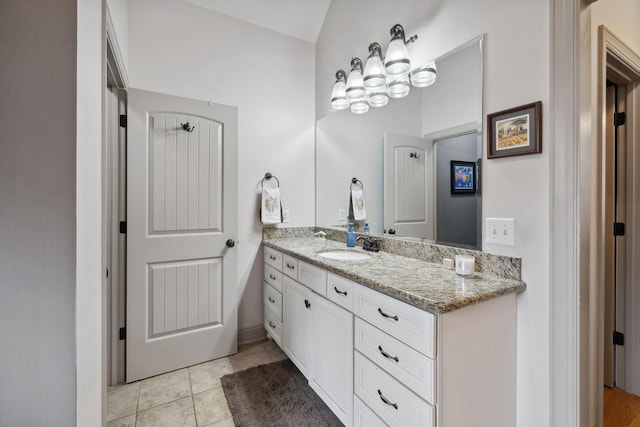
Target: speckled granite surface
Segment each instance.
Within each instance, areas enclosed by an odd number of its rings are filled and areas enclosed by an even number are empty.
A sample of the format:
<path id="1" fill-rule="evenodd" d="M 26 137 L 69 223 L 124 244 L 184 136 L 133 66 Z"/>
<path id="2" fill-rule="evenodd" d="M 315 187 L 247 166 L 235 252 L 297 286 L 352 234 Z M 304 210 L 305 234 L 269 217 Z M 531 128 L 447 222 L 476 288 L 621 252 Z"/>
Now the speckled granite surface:
<path id="1" fill-rule="evenodd" d="M 517 280 L 521 280 L 521 259 L 517 258 L 497 255 L 479 251 L 435 244 L 404 240 L 400 238 L 386 237 L 380 237 L 382 241 L 381 250 L 385 252 L 424 261 L 440 264 L 444 258 L 454 259 L 456 255 L 471 255 L 475 257 L 475 263 L 476 271 L 504 278 Z M 296 237 L 311 237 L 317 231 L 325 231 L 327 239 L 346 243 L 346 231 L 337 228 L 315 227 L 285 227 L 281 228 L 263 228 L 263 240 Z M 363 234 L 357 233 L 357 237 Z"/>
<path id="2" fill-rule="evenodd" d="M 317 255 L 318 251 L 345 250 L 365 252 L 361 248 L 347 248 L 345 244 L 330 240 L 322 240 L 311 237 L 269 239 L 262 241 L 265 245 L 327 270 L 343 276 L 363 285 L 398 299 L 434 313 L 443 313 L 475 303 L 511 293 L 524 291 L 526 285 L 522 281 L 503 278 L 485 273 L 476 273 L 472 276 L 463 277 L 456 274 L 454 270 L 448 270 L 437 264 L 384 252 L 375 253 L 369 252 L 371 259 L 356 261 L 344 261 L 328 259 Z"/>

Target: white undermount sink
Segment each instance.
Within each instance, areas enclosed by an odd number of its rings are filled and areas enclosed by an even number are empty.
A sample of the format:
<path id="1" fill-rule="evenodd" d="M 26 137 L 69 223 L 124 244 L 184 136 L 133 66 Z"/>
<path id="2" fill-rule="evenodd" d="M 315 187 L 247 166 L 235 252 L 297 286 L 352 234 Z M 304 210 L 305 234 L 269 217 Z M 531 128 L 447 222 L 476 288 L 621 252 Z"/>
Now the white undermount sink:
<path id="1" fill-rule="evenodd" d="M 372 257 L 368 254 L 360 252 L 344 251 L 328 251 L 326 252 L 322 252 L 318 253 L 319 256 L 335 260 L 355 261 L 362 260 L 366 260 Z"/>

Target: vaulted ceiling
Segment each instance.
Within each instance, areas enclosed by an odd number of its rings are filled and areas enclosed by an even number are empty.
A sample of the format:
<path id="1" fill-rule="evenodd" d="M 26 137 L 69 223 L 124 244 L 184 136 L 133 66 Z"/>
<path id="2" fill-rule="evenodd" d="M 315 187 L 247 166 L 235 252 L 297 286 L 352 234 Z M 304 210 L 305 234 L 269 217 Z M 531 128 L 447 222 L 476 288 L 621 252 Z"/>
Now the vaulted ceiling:
<path id="1" fill-rule="evenodd" d="M 296 38 L 315 44 L 323 24 L 331 0 L 182 0 L 184 1 L 244 21 Z"/>

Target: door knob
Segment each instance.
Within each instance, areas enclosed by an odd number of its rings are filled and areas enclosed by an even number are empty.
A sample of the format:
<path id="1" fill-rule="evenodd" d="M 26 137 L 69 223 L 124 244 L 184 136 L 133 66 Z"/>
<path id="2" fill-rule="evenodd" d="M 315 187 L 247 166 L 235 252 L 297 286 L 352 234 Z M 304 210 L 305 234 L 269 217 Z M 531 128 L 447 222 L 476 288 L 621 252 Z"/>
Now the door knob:
<path id="1" fill-rule="evenodd" d="M 233 248 L 235 245 L 235 241 L 232 239 L 228 239 L 226 242 L 226 246 L 230 248 Z"/>

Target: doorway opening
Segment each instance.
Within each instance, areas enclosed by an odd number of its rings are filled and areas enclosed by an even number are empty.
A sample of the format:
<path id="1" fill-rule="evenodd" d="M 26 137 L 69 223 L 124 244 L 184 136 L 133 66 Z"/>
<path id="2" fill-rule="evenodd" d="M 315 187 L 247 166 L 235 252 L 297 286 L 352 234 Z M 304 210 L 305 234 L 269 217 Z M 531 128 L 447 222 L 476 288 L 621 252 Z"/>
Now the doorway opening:
<path id="1" fill-rule="evenodd" d="M 598 425 L 624 427 L 640 420 L 640 399 L 632 395 L 640 396 L 640 328 L 636 326 L 640 307 L 640 266 L 634 265 L 640 246 L 640 234 L 637 230 L 640 218 L 633 208 L 640 200 L 640 185 L 637 180 L 640 173 L 640 147 L 637 147 L 640 106 L 640 58 L 603 26 L 599 28 L 598 73 L 598 117 L 602 118 L 597 124 L 596 183 L 594 204 L 598 213 L 593 242 L 598 256 L 592 290 L 598 297 L 590 317 L 597 320 L 589 330 L 597 339 L 596 366 L 599 390 L 592 390 L 597 398 Z M 621 405 L 636 408 L 635 412 L 619 409 Z"/>

